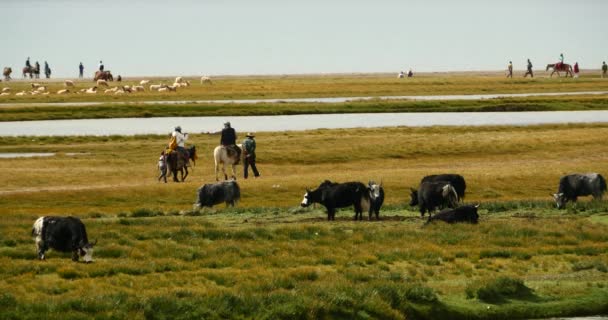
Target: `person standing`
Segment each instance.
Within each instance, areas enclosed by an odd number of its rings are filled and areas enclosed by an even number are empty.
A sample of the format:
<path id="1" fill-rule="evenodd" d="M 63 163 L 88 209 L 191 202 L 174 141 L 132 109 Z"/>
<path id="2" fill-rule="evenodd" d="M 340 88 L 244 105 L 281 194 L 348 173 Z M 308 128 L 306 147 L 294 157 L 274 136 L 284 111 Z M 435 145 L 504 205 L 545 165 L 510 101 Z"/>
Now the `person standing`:
<path id="1" fill-rule="evenodd" d="M 527 70 L 524 76 L 525 77 L 527 77 L 528 73 L 533 79 L 533 74 L 532 67 L 533 67 L 531 62 L 530 59 L 527 59 Z"/>
<path id="2" fill-rule="evenodd" d="M 256 143 L 254 139 L 255 135 L 251 132 L 246 134 L 246 139 L 242 142 L 244 157 L 244 179 L 248 179 L 248 168 L 250 165 L 255 178 L 260 176 L 259 172 L 256 166 L 255 159 L 256 161 L 256 152 L 255 154 L 256 147 Z"/>
<path id="3" fill-rule="evenodd" d="M 79 78 L 83 78 L 83 75 L 84 67 L 82 63 L 83 62 L 80 62 L 79 67 Z"/>
<path id="4" fill-rule="evenodd" d="M 579 70 L 580 72 L 578 62 L 575 62 L 573 69 L 574 73 L 574 78 L 578 78 L 579 76 Z"/>
<path id="5" fill-rule="evenodd" d="M 602 78 L 605 78 L 607 74 L 608 70 L 608 66 L 604 60 L 602 67 Z"/>
<path id="6" fill-rule="evenodd" d="M 507 78 L 512 78 L 513 76 L 513 68 L 512 61 L 509 61 L 507 73 Z"/>
<path id="7" fill-rule="evenodd" d="M 45 61 L 44 64 L 44 69 L 45 75 L 47 79 L 50 78 L 51 72 L 51 70 L 49 66 L 47 61 Z"/>

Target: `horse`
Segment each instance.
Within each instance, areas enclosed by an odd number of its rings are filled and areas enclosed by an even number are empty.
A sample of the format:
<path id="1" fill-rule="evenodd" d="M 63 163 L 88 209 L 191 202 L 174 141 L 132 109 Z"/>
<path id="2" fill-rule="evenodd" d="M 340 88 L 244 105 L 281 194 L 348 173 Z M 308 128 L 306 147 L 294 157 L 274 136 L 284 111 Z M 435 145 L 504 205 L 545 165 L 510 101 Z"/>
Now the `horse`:
<path id="1" fill-rule="evenodd" d="M 226 147 L 220 145 L 215 148 L 213 154 L 215 162 L 215 171 L 216 181 L 219 181 L 218 174 L 219 168 L 219 164 L 222 163 L 222 171 L 224 175 L 225 180 L 229 180 L 225 169 L 227 165 L 230 165 L 232 169 L 232 179 L 236 180 L 236 172 L 235 168 L 239 161 L 240 160 L 237 154 L 233 154 L 229 156 Z M 236 146 L 242 149 L 242 144 L 237 144 Z"/>
<path id="2" fill-rule="evenodd" d="M 113 77 L 110 71 L 97 71 L 96 70 L 95 75 L 93 80 L 95 81 L 100 80 L 113 81 Z"/>
<path id="3" fill-rule="evenodd" d="M 194 166 L 197 158 L 196 149 L 197 147 L 193 146 L 187 149 L 188 153 L 188 158 L 185 162 L 184 160 L 179 158 L 181 156 L 177 150 L 170 153 L 165 157 L 168 169 L 173 175 L 173 182 L 180 182 L 177 178 L 177 171 L 181 171 L 181 181 L 183 182 L 188 175 L 188 170 L 187 165 L 189 162 L 189 160 L 192 160 Z M 185 174 L 183 173 L 185 169 Z"/>
<path id="4" fill-rule="evenodd" d="M 10 67 L 5 67 L 3 70 L 3 74 L 5 81 L 10 81 L 11 79 L 10 74 L 11 76 L 12 70 L 12 68 Z"/>
<path id="5" fill-rule="evenodd" d="M 572 66 L 568 64 L 562 63 L 557 66 L 559 64 L 547 64 L 546 70 L 547 72 L 550 68 L 554 70 L 552 72 L 550 75 L 551 78 L 553 74 L 557 72 L 559 78 L 560 76 L 559 71 L 565 71 L 566 73 L 566 77 L 567 77 L 569 73 L 571 77 L 573 77 L 572 68 Z"/>
<path id="6" fill-rule="evenodd" d="M 23 78 L 26 78 L 26 74 L 29 74 L 31 80 L 32 77 L 39 78 L 40 70 L 39 65 L 38 68 L 29 66 L 29 67 L 27 66 L 22 69 Z"/>

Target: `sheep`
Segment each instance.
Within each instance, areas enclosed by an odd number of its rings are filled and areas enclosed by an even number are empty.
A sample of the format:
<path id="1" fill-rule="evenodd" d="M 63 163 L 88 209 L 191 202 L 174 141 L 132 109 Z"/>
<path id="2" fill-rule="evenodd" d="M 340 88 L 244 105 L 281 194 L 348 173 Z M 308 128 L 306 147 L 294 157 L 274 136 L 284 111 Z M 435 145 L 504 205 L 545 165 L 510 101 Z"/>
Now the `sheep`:
<path id="1" fill-rule="evenodd" d="M 142 86 L 146 85 L 151 81 L 147 80 L 141 80 L 139 84 Z"/>
<path id="2" fill-rule="evenodd" d="M 121 89 L 114 92 L 115 95 L 120 94 L 124 94 L 125 92 L 125 91 Z"/>
<path id="3" fill-rule="evenodd" d="M 178 87 L 179 87 L 179 85 L 177 86 L 167 86 L 166 88 L 170 91 L 176 92 Z"/>
<path id="4" fill-rule="evenodd" d="M 162 87 L 164 88 L 160 88 L 159 87 L 158 92 L 167 92 L 169 90 L 168 87 Z"/>
<path id="5" fill-rule="evenodd" d="M 89 94 L 96 94 L 97 92 L 97 88 L 99 87 L 95 86 L 93 87 L 88 89 L 87 88 L 85 92 Z"/>
<path id="6" fill-rule="evenodd" d="M 122 87 L 124 91 L 125 90 L 126 91 L 131 90 L 131 86 L 127 85 L 126 85 Z"/>
<path id="7" fill-rule="evenodd" d="M 38 95 L 40 92 L 34 90 L 29 93 L 32 95 Z"/>
<path id="8" fill-rule="evenodd" d="M 113 93 L 117 90 L 110 89 L 106 89 L 104 92 L 104 94 Z"/>
<path id="9" fill-rule="evenodd" d="M 69 89 L 61 89 L 63 90 L 59 90 L 58 89 L 57 94 L 66 94 L 70 92 Z"/>
<path id="10" fill-rule="evenodd" d="M 9 87 L 5 87 L 2 89 L 2 93 L 5 93 L 10 92 L 11 89 Z"/>
<path id="11" fill-rule="evenodd" d="M 184 80 L 183 79 L 180 75 L 180 77 L 176 77 L 174 83 L 180 83 Z"/>
<path id="12" fill-rule="evenodd" d="M 190 86 L 190 82 L 188 81 L 186 81 L 181 84 L 182 87 L 186 87 Z"/>
<path id="13" fill-rule="evenodd" d="M 145 91 L 145 88 L 144 87 L 140 85 L 141 86 L 133 86 L 132 89 L 133 90 L 136 92 L 143 91 L 141 92 Z"/>
<path id="14" fill-rule="evenodd" d="M 207 83 L 212 84 L 211 78 L 207 76 L 202 76 L 200 80 L 201 85 L 202 84 Z"/>
<path id="15" fill-rule="evenodd" d="M 64 86 L 67 87 L 74 87 L 74 82 L 71 80 L 65 80 L 64 82 Z"/>
<path id="16" fill-rule="evenodd" d="M 157 90 L 159 90 L 161 87 L 161 85 L 150 85 L 149 88 L 150 91 Z"/>
<path id="17" fill-rule="evenodd" d="M 44 92 L 40 94 L 44 95 L 48 95 L 51 93 L 49 92 Z"/>
<path id="18" fill-rule="evenodd" d="M 31 83 L 31 87 L 35 89 L 36 88 L 40 87 L 41 85 L 38 83 Z"/>
<path id="19" fill-rule="evenodd" d="M 17 96 L 24 96 L 28 94 L 24 91 L 22 91 L 15 94 Z"/>
<path id="20" fill-rule="evenodd" d="M 37 88 L 36 91 L 41 92 L 42 92 L 46 91 L 46 87 L 42 86 L 41 86 Z"/>
<path id="21" fill-rule="evenodd" d="M 106 80 L 99 79 L 98 81 L 97 79 L 97 86 L 109 86 Z"/>
<path id="22" fill-rule="evenodd" d="M 11 94 L 8 92 L 2 92 L 4 93 L 0 93 L 0 96 L 8 96 Z"/>

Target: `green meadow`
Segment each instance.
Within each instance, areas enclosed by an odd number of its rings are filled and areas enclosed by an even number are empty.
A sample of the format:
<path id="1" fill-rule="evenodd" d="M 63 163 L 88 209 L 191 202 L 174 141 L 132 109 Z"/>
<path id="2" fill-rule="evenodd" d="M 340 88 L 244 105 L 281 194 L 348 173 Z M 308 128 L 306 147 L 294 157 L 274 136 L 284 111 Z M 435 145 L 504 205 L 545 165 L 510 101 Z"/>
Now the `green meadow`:
<path id="1" fill-rule="evenodd" d="M 0 170 L 4 173 L 0 191 L 0 309 L 1 319 L 229 319 L 521 319 L 608 314 L 608 203 L 585 198 L 561 211 L 554 208 L 550 194 L 556 191 L 559 177 L 570 172 L 598 172 L 608 175 L 608 124 L 570 125 L 533 126 L 393 128 L 318 130 L 299 132 L 257 132 L 259 179 L 238 180 L 243 196 L 236 208 L 193 209 L 198 186 L 215 181 L 211 153 L 220 136 L 211 134 L 192 134 L 189 142 L 199 149 L 199 160 L 185 183 L 158 183 L 155 162 L 167 136 L 49 137 L 0 137 L 0 152 L 52 152 L 56 156 L 0 160 Z M 415 187 L 424 175 L 445 172 L 461 173 L 467 180 L 466 203 L 480 203 L 480 224 L 426 224 L 415 208 L 408 207 L 410 187 Z M 326 178 L 337 182 L 382 180 L 387 195 L 380 221 L 353 221 L 353 209 L 340 210 L 334 222 L 327 222 L 324 207 L 300 208 L 305 187 L 315 187 Z M 85 222 L 90 240 L 97 239 L 93 264 L 73 263 L 68 254 L 49 251 L 46 261 L 37 261 L 31 230 L 34 219 L 44 215 L 75 215 Z"/>

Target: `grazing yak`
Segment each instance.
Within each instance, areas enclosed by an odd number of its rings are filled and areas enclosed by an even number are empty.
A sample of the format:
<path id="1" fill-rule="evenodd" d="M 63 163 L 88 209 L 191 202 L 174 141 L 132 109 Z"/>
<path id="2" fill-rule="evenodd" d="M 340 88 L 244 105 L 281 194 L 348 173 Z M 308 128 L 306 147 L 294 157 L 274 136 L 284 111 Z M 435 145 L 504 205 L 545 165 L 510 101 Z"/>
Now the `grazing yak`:
<path id="1" fill-rule="evenodd" d="M 206 184 L 199 188 L 197 192 L 198 196 L 196 206 L 199 207 L 211 207 L 214 205 L 225 202 L 227 207 L 230 206 L 235 206 L 240 199 L 240 188 L 236 181 L 232 180 L 210 184 Z"/>
<path id="2" fill-rule="evenodd" d="M 421 183 L 426 182 L 437 182 L 442 181 L 449 182 L 454 188 L 460 200 L 464 200 L 466 187 L 466 183 L 464 177 L 458 174 L 440 174 L 436 175 L 432 175 L 426 176 L 421 180 Z"/>
<path id="3" fill-rule="evenodd" d="M 558 192 L 552 195 L 556 203 L 558 209 L 565 208 L 567 201 L 577 202 L 578 196 L 585 196 L 592 195 L 594 199 L 601 200 L 603 194 L 607 189 L 606 181 L 603 176 L 597 173 L 588 173 L 586 174 L 572 174 L 561 177 L 559 184 Z"/>
<path id="4" fill-rule="evenodd" d="M 307 207 L 314 203 L 320 203 L 326 207 L 328 215 L 328 220 L 335 220 L 335 213 L 337 208 L 342 208 L 350 206 L 354 206 L 355 214 L 354 220 L 362 220 L 362 210 L 369 211 L 370 205 L 370 194 L 369 190 L 363 183 L 357 182 L 334 183 L 326 179 L 317 189 L 313 190 L 307 189 L 301 204 L 302 207 Z"/>
<path id="5" fill-rule="evenodd" d="M 93 246 L 98 242 L 89 243 L 85 227 L 81 220 L 75 217 L 62 217 L 46 216 L 37 219 L 33 225 L 32 234 L 35 238 L 39 260 L 45 260 L 45 252 L 50 248 L 63 252 L 72 252 L 72 261 L 78 261 L 79 257 L 83 257 L 84 262 L 88 263 L 92 262 Z"/>
<path id="6" fill-rule="evenodd" d="M 441 182 L 425 182 L 421 183 L 418 190 L 412 188 L 410 196 L 411 197 L 410 206 L 414 206 L 418 205 L 422 218 L 427 210 L 430 214 L 437 208 L 441 208 L 444 206 L 451 208 L 457 207 L 458 201 L 458 196 L 454 187 L 448 182 L 443 181 Z"/>
<path id="7" fill-rule="evenodd" d="M 477 212 L 479 205 L 467 205 L 452 209 L 447 209 L 443 210 L 439 213 L 428 217 L 427 224 L 435 220 L 442 221 L 449 223 L 466 222 L 474 224 L 478 223 L 479 216 Z"/>
<path id="8" fill-rule="evenodd" d="M 382 182 L 378 185 L 373 181 L 369 181 L 368 185 L 368 189 L 370 193 L 370 199 L 369 220 L 373 219 L 372 218 L 372 214 L 375 212 L 376 220 L 379 220 L 379 215 L 380 209 L 383 204 L 384 199 L 385 195 L 383 185 L 382 187 Z"/>

